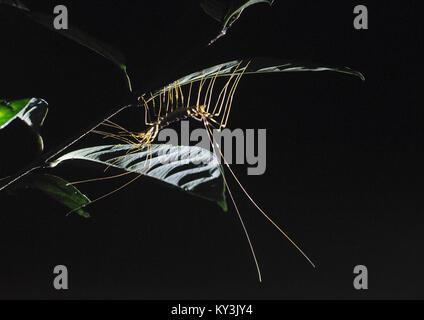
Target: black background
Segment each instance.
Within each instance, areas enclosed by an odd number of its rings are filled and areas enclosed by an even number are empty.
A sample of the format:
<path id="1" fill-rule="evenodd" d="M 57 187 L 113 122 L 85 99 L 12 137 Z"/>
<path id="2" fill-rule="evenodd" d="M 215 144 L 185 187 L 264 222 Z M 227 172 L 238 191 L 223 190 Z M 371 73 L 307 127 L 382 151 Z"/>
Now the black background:
<path id="1" fill-rule="evenodd" d="M 200 200 L 143 179 L 89 208 L 92 218 L 86 221 L 75 215 L 65 217 L 67 209 L 39 193 L 27 191 L 13 196 L 3 196 L 0 218 L 0 298 L 234 299 L 373 298 L 423 298 L 422 226 L 424 206 L 422 202 L 423 153 L 422 106 L 418 100 L 421 85 L 418 68 L 421 61 L 422 29 L 418 14 L 418 1 L 360 2 L 275 1 L 274 6 L 256 5 L 248 9 L 225 37 L 210 47 L 205 46 L 219 31 L 218 23 L 205 14 L 195 1 L 150 2 L 138 1 L 26 1 L 28 7 L 50 13 L 56 4 L 66 4 L 71 23 L 122 50 L 126 56 L 134 87 L 139 93 L 156 88 L 188 73 L 234 58 L 264 56 L 319 62 L 325 65 L 348 66 L 364 73 L 368 81 L 333 73 L 298 73 L 247 77 L 241 82 L 230 120 L 229 128 L 267 128 L 267 170 L 264 176 L 246 176 L 246 166 L 237 165 L 233 167 L 242 182 L 266 211 L 298 241 L 318 266 L 314 270 L 250 204 L 235 184 L 231 185 L 254 242 L 263 273 L 264 283 L 259 283 L 248 247 L 232 206 L 225 214 L 214 204 Z M 50 110 L 43 132 L 47 148 L 51 150 L 115 108 L 131 100 L 119 69 L 108 61 L 15 13 L 1 10 L 1 79 L 0 96 L 9 98 L 40 97 L 49 101 Z M 52 172 L 70 180 L 98 177 L 103 170 L 79 163 L 65 165 Z M 53 290 L 53 267 L 60 263 L 69 268 L 69 290 L 60 292 Z M 360 264 L 367 265 L 369 272 L 369 291 L 356 291 L 353 287 L 353 267 Z M 369 13 L 369 30 L 358 31 L 353 28 L 353 8 L 358 4 L 368 5 Z M 99 182 L 80 187 L 89 197 L 104 194 L 125 180 L 111 182 Z M 15 147 L 2 148 L 1 158 L 25 158 L 26 142 L 15 136 Z M 118 119 L 122 125 L 135 126 L 142 115 L 129 111 Z M 88 146 L 99 138 L 89 137 L 77 146 Z"/>

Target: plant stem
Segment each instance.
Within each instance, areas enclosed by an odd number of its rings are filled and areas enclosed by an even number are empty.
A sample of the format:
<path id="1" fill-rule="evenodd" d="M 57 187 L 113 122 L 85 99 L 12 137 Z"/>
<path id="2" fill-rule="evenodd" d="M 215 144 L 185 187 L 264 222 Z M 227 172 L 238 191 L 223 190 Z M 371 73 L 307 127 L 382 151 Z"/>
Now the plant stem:
<path id="1" fill-rule="evenodd" d="M 109 120 L 124 110 L 132 106 L 133 105 L 129 105 L 122 107 L 114 112 L 109 116 L 96 123 L 96 124 L 75 139 L 72 140 L 68 143 L 67 143 L 57 151 L 53 151 L 52 154 L 47 157 L 44 161 L 45 165 L 46 164 L 52 159 L 64 151 L 77 142 L 83 138 L 91 132 L 99 127 L 104 121 Z"/>
<path id="2" fill-rule="evenodd" d="M 27 175 L 36 170 L 50 167 L 49 163 L 51 159 L 55 158 L 57 156 L 89 134 L 91 132 L 100 126 L 103 122 L 112 118 L 124 110 L 128 108 L 134 106 L 130 104 L 123 107 L 121 107 L 105 118 L 102 118 L 102 120 L 98 121 L 92 126 L 88 130 L 84 130 L 82 134 L 79 134 L 76 138 L 70 139 L 70 142 L 68 142 L 58 148 L 36 160 L 29 165 L 25 169 L 10 177 L 12 179 L 4 185 L 0 187 L 0 191 L 4 190 Z"/>
<path id="3" fill-rule="evenodd" d="M 18 181 L 30 173 L 38 169 L 40 169 L 44 167 L 42 166 L 37 166 L 23 171 L 22 171 L 18 174 L 14 176 L 13 176 L 12 180 L 7 183 L 0 188 L 0 191 L 2 191 L 14 183 Z"/>

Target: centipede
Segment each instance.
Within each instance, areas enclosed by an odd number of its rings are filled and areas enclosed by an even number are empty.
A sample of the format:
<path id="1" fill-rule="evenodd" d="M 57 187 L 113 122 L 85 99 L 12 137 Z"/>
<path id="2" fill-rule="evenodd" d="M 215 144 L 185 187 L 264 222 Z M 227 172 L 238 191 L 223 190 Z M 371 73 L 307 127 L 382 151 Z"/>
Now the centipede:
<path id="1" fill-rule="evenodd" d="M 263 217 L 315 268 L 315 265 L 300 247 L 256 202 L 239 180 L 227 161 L 214 137 L 214 130 L 220 131 L 227 127 L 229 120 L 234 98 L 240 81 L 245 73 L 250 62 L 240 61 L 231 74 L 227 74 L 226 82 L 217 90 L 221 66 L 213 77 L 206 77 L 204 72 L 199 82 L 191 81 L 182 86 L 177 80 L 158 91 L 149 93 L 141 96 L 137 99 L 139 107 L 144 109 L 144 130 L 137 132 L 130 131 L 109 119 L 103 122 L 103 126 L 114 130 L 114 132 L 103 130 L 93 130 L 93 132 L 107 138 L 111 138 L 133 146 L 123 157 L 131 153 L 135 153 L 141 150 L 149 149 L 162 129 L 186 119 L 192 119 L 202 123 L 208 135 L 210 143 L 217 158 L 221 158 L 220 169 L 226 188 L 236 212 L 248 244 L 256 268 L 259 281 L 262 282 L 262 274 L 255 250 L 245 223 L 234 197 L 225 174 L 226 169 L 250 202 Z M 90 202 L 90 204 L 105 198 L 131 184 L 149 171 L 149 161 L 146 161 L 142 172 L 136 172 L 137 176 L 113 191 Z M 76 184 L 116 178 L 132 173 L 131 170 L 118 175 L 75 182 L 71 184 Z"/>

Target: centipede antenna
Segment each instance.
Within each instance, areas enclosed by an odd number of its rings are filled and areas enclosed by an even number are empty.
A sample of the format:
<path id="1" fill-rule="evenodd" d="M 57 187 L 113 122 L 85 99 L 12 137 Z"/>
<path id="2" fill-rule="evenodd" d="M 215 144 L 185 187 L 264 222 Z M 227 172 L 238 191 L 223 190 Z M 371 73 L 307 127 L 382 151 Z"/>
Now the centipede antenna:
<path id="1" fill-rule="evenodd" d="M 227 167 L 237 183 L 250 201 L 262 214 L 280 233 L 284 235 L 284 236 L 306 259 L 314 268 L 316 267 L 314 263 L 311 260 L 304 252 L 286 233 L 267 215 L 257 204 L 246 190 L 238 179 L 237 177 L 226 160 L 218 145 L 218 150 L 226 166 Z M 211 132 L 209 127 L 207 127 L 209 137 L 212 136 L 213 143 L 217 143 L 216 142 L 213 136 L 213 133 Z"/>
<path id="2" fill-rule="evenodd" d="M 236 210 L 237 214 L 245 235 L 247 239 L 248 243 L 257 272 L 259 280 L 259 282 L 262 282 L 262 277 L 260 268 L 255 252 L 253 245 L 248 232 L 245 224 L 240 212 L 233 196 L 230 188 L 225 177 L 224 171 L 222 165 L 219 165 L 220 171 L 229 194 L 232 202 Z M 215 140 L 213 139 L 213 135 L 211 139 L 210 131 L 207 120 L 203 117 L 203 122 L 207 131 L 209 139 L 214 151 L 215 155 L 218 157 L 216 150 L 215 144 Z"/>

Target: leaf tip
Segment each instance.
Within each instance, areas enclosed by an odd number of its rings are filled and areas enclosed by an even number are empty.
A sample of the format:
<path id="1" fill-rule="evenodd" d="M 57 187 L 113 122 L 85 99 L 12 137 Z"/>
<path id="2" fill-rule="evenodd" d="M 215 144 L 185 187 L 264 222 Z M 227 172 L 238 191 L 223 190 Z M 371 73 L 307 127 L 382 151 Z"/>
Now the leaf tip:
<path id="1" fill-rule="evenodd" d="M 217 203 L 221 208 L 224 212 L 228 212 L 228 206 L 226 201 L 225 199 L 223 200 L 217 202 Z"/>
<path id="2" fill-rule="evenodd" d="M 92 218 L 91 217 L 91 215 L 87 212 L 81 209 L 82 210 L 77 211 L 78 215 L 86 219 Z"/>
<path id="3" fill-rule="evenodd" d="M 131 92 L 133 91 L 132 88 L 131 78 L 130 77 L 127 70 L 127 66 L 123 64 L 122 65 L 121 63 L 120 68 L 124 73 L 127 80 L 128 88 L 129 86 L 129 91 Z"/>

